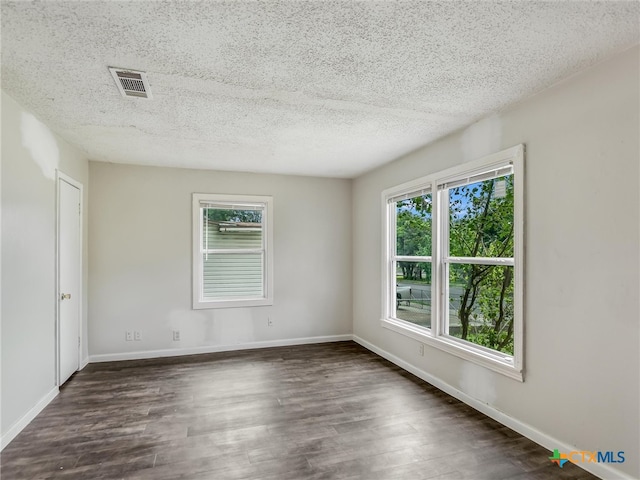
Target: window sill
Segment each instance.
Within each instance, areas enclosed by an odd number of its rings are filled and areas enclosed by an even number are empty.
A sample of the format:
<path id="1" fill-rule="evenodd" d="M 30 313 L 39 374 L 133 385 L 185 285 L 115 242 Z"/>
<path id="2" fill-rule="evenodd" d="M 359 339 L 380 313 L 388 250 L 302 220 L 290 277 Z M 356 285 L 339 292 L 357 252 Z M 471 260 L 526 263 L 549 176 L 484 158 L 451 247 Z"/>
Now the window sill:
<path id="1" fill-rule="evenodd" d="M 261 306 L 269 306 L 273 305 L 273 300 L 269 298 L 263 298 L 259 299 L 243 299 L 231 300 L 209 301 L 200 301 L 194 300 L 192 307 L 194 310 L 207 309 L 234 308 L 254 307 Z"/>
<path id="2" fill-rule="evenodd" d="M 524 379 L 522 370 L 516 368 L 513 364 L 511 358 L 507 359 L 498 354 L 495 355 L 480 349 L 476 349 L 468 346 L 452 338 L 446 337 L 434 337 L 425 329 L 401 320 L 389 318 L 380 320 L 382 327 L 404 335 L 427 345 L 437 348 L 455 356 L 484 367 L 513 379 L 523 382 Z"/>

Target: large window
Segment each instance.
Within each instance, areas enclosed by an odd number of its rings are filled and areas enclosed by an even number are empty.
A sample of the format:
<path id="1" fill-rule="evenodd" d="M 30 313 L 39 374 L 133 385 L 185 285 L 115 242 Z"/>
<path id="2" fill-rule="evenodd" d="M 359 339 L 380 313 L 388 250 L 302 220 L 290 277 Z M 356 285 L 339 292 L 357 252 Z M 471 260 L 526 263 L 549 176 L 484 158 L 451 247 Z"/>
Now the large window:
<path id="1" fill-rule="evenodd" d="M 201 194 L 193 194 L 193 309 L 268 305 L 272 304 L 272 222 L 272 197 Z"/>
<path id="2" fill-rule="evenodd" d="M 385 286 L 383 326 L 518 379 L 522 380 L 523 336 L 522 306 L 523 168 L 524 147 L 520 146 L 384 191 L 385 231 Z"/>

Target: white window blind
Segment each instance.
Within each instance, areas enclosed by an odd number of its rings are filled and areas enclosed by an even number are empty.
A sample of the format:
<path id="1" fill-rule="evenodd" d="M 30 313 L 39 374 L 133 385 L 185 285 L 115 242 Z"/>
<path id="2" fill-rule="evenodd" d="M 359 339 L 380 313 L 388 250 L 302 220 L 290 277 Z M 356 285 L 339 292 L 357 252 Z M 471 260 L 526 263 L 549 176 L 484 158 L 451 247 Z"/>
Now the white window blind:
<path id="1" fill-rule="evenodd" d="M 395 203 L 410 199 L 427 195 L 431 193 L 431 188 L 422 188 L 406 193 L 391 197 L 387 199 L 387 203 Z"/>
<path id="2" fill-rule="evenodd" d="M 220 211 L 228 211 L 228 207 L 207 205 L 202 206 L 203 230 L 203 290 L 202 295 L 204 299 L 248 297 L 261 297 L 263 293 L 264 255 L 264 248 L 262 232 L 262 222 L 243 222 L 215 221 L 209 220 L 216 209 Z M 252 211 L 263 213 L 261 208 L 253 208 Z M 245 206 L 242 211 L 247 211 Z"/>
<path id="3" fill-rule="evenodd" d="M 464 176 L 453 180 L 438 184 L 438 189 L 449 189 L 465 185 L 479 182 L 512 174 L 513 172 L 513 165 L 508 165 L 510 166 L 500 168 L 470 176 Z"/>

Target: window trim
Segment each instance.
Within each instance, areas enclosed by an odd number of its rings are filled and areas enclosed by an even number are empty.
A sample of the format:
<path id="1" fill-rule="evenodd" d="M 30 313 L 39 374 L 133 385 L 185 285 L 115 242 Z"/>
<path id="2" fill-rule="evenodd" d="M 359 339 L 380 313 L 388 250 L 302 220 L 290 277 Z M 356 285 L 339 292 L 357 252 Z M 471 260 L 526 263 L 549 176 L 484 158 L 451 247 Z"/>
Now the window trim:
<path id="1" fill-rule="evenodd" d="M 524 381 L 524 322 L 523 315 L 524 293 L 524 145 L 521 144 L 494 154 L 398 185 L 382 191 L 382 249 L 382 311 L 381 326 L 431 346 L 519 381 Z M 443 278 L 444 244 L 448 221 L 445 221 L 444 208 L 440 186 L 486 173 L 513 164 L 514 184 L 514 254 L 512 263 L 514 267 L 514 355 L 512 356 L 448 335 L 446 330 L 447 324 L 443 303 L 448 297 L 448 282 Z M 394 317 L 395 309 L 395 271 L 392 271 L 395 251 L 395 204 L 404 196 L 429 190 L 432 194 L 432 250 L 431 254 L 432 282 L 432 315 L 431 328 L 422 327 Z M 472 261 L 500 265 L 512 264 L 505 259 L 478 258 Z M 468 258 L 447 257 L 447 263 L 470 263 Z"/>
<path id="2" fill-rule="evenodd" d="M 192 309 L 209 309 L 243 307 L 264 306 L 273 305 L 273 196 L 242 195 L 232 194 L 216 194 L 194 193 L 192 197 Z M 245 204 L 255 206 L 259 205 L 263 206 L 263 240 L 264 244 L 263 275 L 263 295 L 259 297 L 240 297 L 236 299 L 225 299 L 219 300 L 203 299 L 201 294 L 202 290 L 203 264 L 201 248 L 202 228 L 200 209 L 202 202 L 234 205 Z M 224 252 L 231 253 L 235 250 L 231 249 Z"/>

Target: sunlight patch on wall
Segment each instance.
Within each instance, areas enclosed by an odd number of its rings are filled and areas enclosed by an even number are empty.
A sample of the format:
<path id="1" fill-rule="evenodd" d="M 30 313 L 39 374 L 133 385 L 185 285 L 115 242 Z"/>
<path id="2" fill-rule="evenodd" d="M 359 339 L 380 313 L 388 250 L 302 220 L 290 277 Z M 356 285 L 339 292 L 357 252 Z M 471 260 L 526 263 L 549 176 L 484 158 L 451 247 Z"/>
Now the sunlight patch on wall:
<path id="1" fill-rule="evenodd" d="M 56 173 L 59 163 L 59 150 L 56 139 L 48 127 L 41 122 L 30 113 L 23 112 L 21 116 L 21 128 L 22 144 L 30 153 L 34 161 L 40 168 L 44 176 L 48 179 L 55 180 Z"/>

